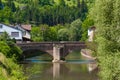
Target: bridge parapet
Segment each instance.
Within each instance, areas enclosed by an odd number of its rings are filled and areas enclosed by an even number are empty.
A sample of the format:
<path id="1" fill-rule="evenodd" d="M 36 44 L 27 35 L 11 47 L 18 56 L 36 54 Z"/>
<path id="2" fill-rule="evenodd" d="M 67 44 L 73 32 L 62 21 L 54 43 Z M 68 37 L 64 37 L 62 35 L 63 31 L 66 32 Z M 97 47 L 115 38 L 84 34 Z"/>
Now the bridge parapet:
<path id="1" fill-rule="evenodd" d="M 62 48 L 64 47 L 64 44 L 55 44 L 54 42 L 53 47 Z"/>

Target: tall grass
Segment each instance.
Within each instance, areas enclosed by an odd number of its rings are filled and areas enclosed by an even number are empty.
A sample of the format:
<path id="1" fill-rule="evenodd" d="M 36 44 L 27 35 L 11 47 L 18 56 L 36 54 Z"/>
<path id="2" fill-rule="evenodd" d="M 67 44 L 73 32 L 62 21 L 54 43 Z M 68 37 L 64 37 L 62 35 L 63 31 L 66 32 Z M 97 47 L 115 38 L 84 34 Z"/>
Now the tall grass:
<path id="1" fill-rule="evenodd" d="M 1 52 L 0 55 L 0 79 L 3 80 L 25 80 L 28 78 L 24 77 L 22 70 L 22 68 L 17 64 L 13 61 L 14 60 L 10 58 L 6 58 Z"/>

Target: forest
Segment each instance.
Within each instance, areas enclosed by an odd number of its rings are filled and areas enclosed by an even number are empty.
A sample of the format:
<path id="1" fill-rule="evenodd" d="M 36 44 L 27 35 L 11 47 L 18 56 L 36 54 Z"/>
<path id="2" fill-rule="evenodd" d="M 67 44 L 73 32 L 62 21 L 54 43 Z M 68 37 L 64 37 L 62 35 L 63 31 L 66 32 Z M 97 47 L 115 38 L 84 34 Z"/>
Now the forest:
<path id="1" fill-rule="evenodd" d="M 68 0 L 69 2 L 69 3 L 64 0 L 57 0 L 59 1 L 55 0 L 56 1 L 52 0 L 0 0 L 0 22 L 7 22 L 12 24 L 16 23 L 20 24 L 21 23 L 28 23 L 37 25 L 42 24 L 54 25 L 59 24 L 71 23 L 73 21 L 79 18 L 83 21 L 85 18 L 86 14 L 88 11 L 86 3 L 84 0 L 80 1 L 81 0 L 71 1 L 73 0 Z M 70 6 L 70 2 L 72 3 Z"/>
<path id="2" fill-rule="evenodd" d="M 35 41 L 39 42 L 40 41 L 78 41 L 85 41 L 87 38 L 87 29 L 91 26 L 93 25 L 93 21 L 90 19 L 86 17 L 88 12 L 88 10 L 93 2 L 95 1 L 91 0 L 0 0 L 0 22 L 2 23 L 15 25 L 18 24 L 30 24 L 33 26 L 32 29 L 31 33 L 32 37 L 32 40 Z"/>

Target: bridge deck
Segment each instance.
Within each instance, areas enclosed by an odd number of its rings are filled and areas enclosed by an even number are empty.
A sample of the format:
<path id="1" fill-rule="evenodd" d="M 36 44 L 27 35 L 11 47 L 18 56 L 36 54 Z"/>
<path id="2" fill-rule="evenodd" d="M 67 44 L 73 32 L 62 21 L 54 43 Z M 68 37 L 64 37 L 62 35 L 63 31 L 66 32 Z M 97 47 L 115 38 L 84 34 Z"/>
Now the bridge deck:
<path id="1" fill-rule="evenodd" d="M 72 51 L 76 50 L 80 50 L 86 48 L 85 42 L 71 41 L 67 42 L 65 41 L 61 41 L 59 42 L 38 42 L 24 43 L 17 43 L 17 44 L 23 51 L 24 53 L 24 51 L 35 50 L 37 49 L 38 50 L 49 53 L 50 55 L 54 55 L 53 54 L 54 47 L 59 47 L 60 49 L 60 56 L 64 57 L 69 53 Z"/>

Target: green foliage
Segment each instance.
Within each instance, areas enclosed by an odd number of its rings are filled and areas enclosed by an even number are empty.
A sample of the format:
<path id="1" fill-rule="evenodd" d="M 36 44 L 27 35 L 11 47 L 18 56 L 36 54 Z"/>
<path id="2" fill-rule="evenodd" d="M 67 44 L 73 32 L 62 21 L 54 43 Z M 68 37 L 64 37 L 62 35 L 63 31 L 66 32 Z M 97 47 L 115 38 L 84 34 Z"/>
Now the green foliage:
<path id="1" fill-rule="evenodd" d="M 81 11 L 81 20 L 84 20 L 86 17 L 86 12 L 88 11 L 87 7 L 87 3 L 86 5 L 85 0 L 82 0 L 80 8 L 82 9 L 80 9 Z"/>
<path id="2" fill-rule="evenodd" d="M 6 57 L 10 58 L 14 57 L 16 61 L 16 58 L 18 60 L 19 59 L 22 52 L 20 48 L 18 46 L 17 47 L 13 41 L 12 43 L 12 41 L 6 32 L 4 32 L 4 33 L 0 35 L 0 44 L 1 48 L 0 46 L 0 52 L 2 52 Z"/>
<path id="3" fill-rule="evenodd" d="M 111 42 L 101 37 L 102 38 L 98 38 L 97 41 L 99 41 L 97 55 L 99 62 L 99 66 L 100 70 L 99 75 L 101 79 L 102 80 L 119 80 L 120 78 L 120 67 L 119 69 L 120 62 L 120 58 L 119 60 L 120 56 L 120 52 L 118 50 L 112 51 L 115 49 L 113 48 L 118 49 L 114 46 L 116 46 L 115 42 L 113 46 L 113 43 L 111 46 Z"/>
<path id="4" fill-rule="evenodd" d="M 58 24 L 58 26 L 50 27 L 47 25 L 41 25 L 37 27 L 32 27 L 31 36 L 32 34 L 32 40 L 35 41 L 39 42 L 42 41 L 58 41 L 58 36 L 57 35 L 58 31 L 57 33 L 59 26 Z"/>
<path id="5" fill-rule="evenodd" d="M 35 41 L 39 42 L 40 41 L 77 41 L 81 40 L 82 34 L 82 21 L 79 19 L 78 19 L 74 21 L 70 24 L 61 25 L 51 26 L 45 25 L 41 25 L 37 27 L 32 27 L 31 36 L 32 34 L 32 40 Z"/>
<path id="6" fill-rule="evenodd" d="M 47 5 L 52 5 L 53 4 L 53 0 L 39 0 L 39 4 L 42 6 Z"/>
<path id="7" fill-rule="evenodd" d="M 49 27 L 49 28 L 45 30 L 44 35 L 44 41 L 58 41 L 57 33 L 57 29 L 54 27 Z"/>
<path id="8" fill-rule="evenodd" d="M 9 40 L 10 40 L 10 38 L 8 34 L 6 33 L 8 32 L 5 32 L 1 34 L 0 37 L 0 41 L 5 41 L 5 42 Z"/>
<path id="9" fill-rule="evenodd" d="M 28 0 L 15 0 L 19 3 L 28 3 L 30 1 Z"/>
<path id="10" fill-rule="evenodd" d="M 87 48 L 88 50 L 89 48 L 92 52 L 93 57 L 94 56 L 97 56 L 97 48 L 98 46 L 96 42 L 86 42 Z"/>
<path id="11" fill-rule="evenodd" d="M 12 11 L 13 12 L 17 11 L 16 10 L 16 8 L 14 2 L 11 0 L 7 0 L 6 6 L 7 5 Z"/>
<path id="12" fill-rule="evenodd" d="M 99 74 L 101 79 L 102 80 L 119 80 L 120 78 L 120 67 L 119 66 L 120 62 L 119 57 L 120 59 L 120 53 L 115 53 L 115 55 L 109 55 L 99 58 L 103 60 L 105 60 L 100 62 L 100 66 L 101 70 Z"/>
<path id="13" fill-rule="evenodd" d="M 80 40 L 82 35 L 81 34 L 82 30 L 81 32 L 82 25 L 82 21 L 79 19 L 76 20 L 71 23 L 70 30 L 70 40 L 73 41 L 79 41 Z"/>
<path id="14" fill-rule="evenodd" d="M 27 71 L 27 76 L 31 77 L 32 75 L 37 74 L 38 74 L 42 73 L 43 68 L 45 67 L 43 66 L 39 64 L 40 65 L 36 64 L 34 64 L 31 66 L 33 67 L 27 68 L 26 73 Z"/>
<path id="15" fill-rule="evenodd" d="M 77 0 L 65 0 L 66 5 L 70 6 L 71 7 L 78 5 L 77 4 Z"/>
<path id="16" fill-rule="evenodd" d="M 6 58 L 1 52 L 0 54 L 0 64 L 1 62 L 0 69 L 0 79 L 3 80 L 9 80 L 7 79 L 14 80 L 26 80 L 25 76 L 23 75 L 22 68 L 17 64 L 12 60 L 14 59 Z"/>
<path id="17" fill-rule="evenodd" d="M 13 22 L 13 14 L 11 10 L 8 6 L 5 6 L 3 10 L 0 10 L 0 22 L 11 23 Z"/>
<path id="18" fill-rule="evenodd" d="M 3 41 L 0 41 L 0 47 L 1 45 L 0 50 L 0 52 L 4 53 L 7 57 L 8 52 L 9 54 L 10 49 L 11 48 L 7 45 L 8 44 Z"/>
<path id="19" fill-rule="evenodd" d="M 120 18 L 119 14 L 120 8 L 119 9 L 120 4 L 120 0 L 96 0 L 95 2 L 95 6 L 94 6 L 92 11 L 91 14 L 92 16 L 93 14 L 93 18 L 95 22 L 95 24 L 97 27 L 97 44 L 98 42 L 97 56 L 99 61 L 100 73 L 100 79 L 103 80 L 119 80 L 120 78 L 120 67 L 119 69 L 120 61 L 120 34 L 119 36 L 120 32 Z"/>
<path id="20" fill-rule="evenodd" d="M 0 1 L 0 11 L 3 7 L 3 5 L 1 0 Z"/>
<path id="21" fill-rule="evenodd" d="M 83 21 L 82 26 L 82 39 L 80 40 L 85 41 L 88 39 L 88 31 L 89 27 L 93 26 L 94 25 L 94 21 L 89 17 L 88 17 Z"/>
<path id="22" fill-rule="evenodd" d="M 77 41 L 81 40 L 82 34 L 82 20 L 83 22 L 86 17 L 86 14 L 88 10 L 87 8 L 88 8 L 86 3 L 85 0 L 76 0 L 78 1 L 71 0 L 67 1 L 69 0 L 6 0 L 2 2 L 5 4 L 4 5 L 3 9 L 0 10 L 0 22 L 7 23 L 15 24 L 16 23 L 21 24 L 25 23 L 32 24 L 40 27 L 33 27 L 32 32 L 31 31 L 33 41 L 54 41 L 63 40 L 59 38 L 62 37 L 66 37 L 60 33 L 63 31 L 64 34 L 66 34 L 66 35 L 68 39 L 64 39 L 67 40 L 72 41 L 77 40 Z M 58 24 L 63 25 L 65 30 L 64 31 L 61 27 L 60 29 L 57 28 L 59 28 Z M 45 30 L 41 30 L 42 26 L 46 26 Z M 21 6 L 20 4 L 25 4 Z M 46 25 L 41 25 L 43 24 L 48 24 Z M 67 23 L 69 26 L 69 27 L 66 25 Z M 67 30 L 67 29 L 71 29 L 68 31 Z M 59 31 L 59 30 L 61 29 L 63 30 Z M 71 4 L 68 3 L 70 2 Z M 79 6 L 76 5 L 78 4 Z M 52 29 L 51 27 L 52 25 Z M 74 6 L 71 6 L 72 5 Z M 59 35 L 58 33 L 59 32 Z"/>
<path id="23" fill-rule="evenodd" d="M 21 53 L 22 55 L 22 51 L 17 45 L 16 46 L 14 42 L 11 41 L 7 42 L 7 43 L 10 48 L 9 54 L 8 52 L 6 56 L 9 57 L 14 57 L 16 59 L 14 60 L 19 60 L 20 58 Z"/>
<path id="24" fill-rule="evenodd" d="M 12 80 L 25 80 L 25 77 L 23 77 L 22 68 L 19 67 L 21 66 L 17 66 L 19 65 L 14 62 L 17 60 L 19 60 L 20 56 L 22 52 L 20 48 L 18 46 L 17 47 L 13 41 L 12 43 L 12 41 L 6 32 L 4 32 L 4 33 L 0 35 L 0 79 L 5 80 L 11 79 Z"/>
<path id="25" fill-rule="evenodd" d="M 88 8 L 89 9 L 94 6 L 95 0 L 86 0 L 86 1 Z"/>
<path id="26" fill-rule="evenodd" d="M 38 42 L 39 41 L 43 41 L 42 31 L 41 31 L 40 27 L 32 27 L 31 36 L 32 36 L 32 40 Z"/>
<path id="27" fill-rule="evenodd" d="M 69 39 L 69 30 L 65 28 L 61 29 L 58 31 L 58 37 L 59 41 L 68 41 Z"/>
<path id="28" fill-rule="evenodd" d="M 41 23 L 44 24 L 52 25 L 61 24 L 70 23 L 76 19 L 81 18 L 81 20 L 84 20 L 87 12 L 87 7 L 86 3 L 82 0 L 81 4 L 80 2 L 80 7 L 74 6 L 69 6 L 66 2 L 68 1 L 64 0 L 23 0 L 25 1 L 21 0 L 15 0 L 15 1 L 8 0 L 4 2 L 5 5 L 1 11 L 0 18 L 1 19 L 0 22 L 9 23 L 31 23 L 36 25 L 40 25 Z M 73 5 L 74 5 L 78 2 L 74 1 L 71 1 Z M 8 15 L 3 16 L 7 11 Z M 8 12 L 8 8 L 7 9 L 6 11 L 6 7 L 10 7 Z M 21 6 L 20 5 L 20 4 L 25 4 Z M 10 15 L 12 16 L 9 16 Z"/>

